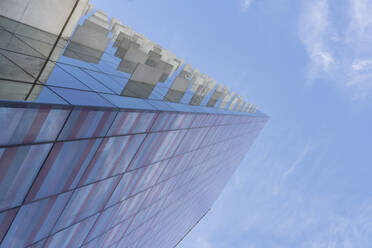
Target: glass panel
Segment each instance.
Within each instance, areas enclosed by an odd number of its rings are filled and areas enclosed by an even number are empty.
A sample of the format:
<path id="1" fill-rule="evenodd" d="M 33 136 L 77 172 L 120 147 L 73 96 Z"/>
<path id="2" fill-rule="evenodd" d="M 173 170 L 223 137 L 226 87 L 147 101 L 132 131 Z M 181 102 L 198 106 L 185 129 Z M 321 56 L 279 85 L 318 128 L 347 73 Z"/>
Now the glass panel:
<path id="1" fill-rule="evenodd" d="M 96 69 L 95 65 L 90 63 L 85 62 L 81 60 L 73 59 L 65 56 L 61 56 L 58 60 L 58 63 L 61 64 L 71 65 L 83 68 L 86 68 L 94 70 Z"/>
<path id="2" fill-rule="evenodd" d="M 0 78 L 5 79 L 17 80 L 22 81 L 33 83 L 36 79 L 31 75 L 26 72 L 7 56 L 3 56 L 4 51 L 0 50 Z"/>
<path id="3" fill-rule="evenodd" d="M 117 58 L 107 54 L 106 52 L 103 56 L 103 58 L 98 65 L 101 71 L 112 74 L 121 78 L 120 82 L 121 81 L 126 81 L 130 78 L 130 74 L 116 70 L 116 69 L 120 63 L 120 59 Z M 108 61 L 103 59 L 116 60 L 114 61 Z"/>
<path id="4" fill-rule="evenodd" d="M 173 105 L 169 103 L 164 101 L 158 100 L 152 100 L 148 99 L 147 102 L 155 107 L 159 110 L 164 111 L 177 111 L 177 109 L 172 106 Z M 152 91 L 155 93 L 157 92 Z"/>
<path id="5" fill-rule="evenodd" d="M 45 107 L 41 108 L 22 108 L 0 107 L 0 130 L 8 130 L 5 132 L 0 132 L 0 145 L 18 144 L 27 143 L 51 141 L 55 139 L 67 117 L 70 110 L 62 109 L 53 109 Z"/>
<path id="6" fill-rule="evenodd" d="M 22 206 L 15 219 L 2 244 L 3 247 L 16 248 L 23 247 L 32 244 L 48 235 L 67 202 L 70 197 L 71 193 L 66 193 L 60 195 L 26 205 Z"/>
<path id="7" fill-rule="evenodd" d="M 111 89 L 105 86 L 104 84 L 97 80 L 85 71 L 78 67 L 60 63 L 57 64 L 63 69 L 68 72 L 76 78 L 85 85 L 89 87 L 90 90 L 99 92 L 108 93 L 114 93 Z"/>
<path id="8" fill-rule="evenodd" d="M 86 138 L 102 136 L 106 135 L 107 131 L 114 119 L 116 111 L 112 111 L 108 110 L 103 111 L 86 109 L 74 109 L 71 114 L 58 140 L 71 139 Z"/>
<path id="9" fill-rule="evenodd" d="M 33 56 L 40 56 L 41 54 L 34 49 L 25 42 L 21 38 L 5 29 L 0 29 L 0 48 L 25 54 Z M 0 21 L 0 28 L 1 26 L 1 20 Z"/>
<path id="10" fill-rule="evenodd" d="M 144 112 L 119 112 L 108 134 L 109 135 L 119 135 L 131 133 L 138 133 L 145 132 L 149 131 L 150 126 L 156 117 L 156 113 Z"/>
<path id="11" fill-rule="evenodd" d="M 21 204 L 41 166 L 45 159 L 52 145 L 53 144 L 46 144 L 42 145 L 22 146 L 19 147 L 5 148 L 0 148 L 0 210 L 10 208 Z"/>
<path id="12" fill-rule="evenodd" d="M 77 89 L 90 90 L 90 88 L 85 85 L 72 75 L 65 71 L 61 66 L 57 64 L 55 66 L 46 83 L 48 85 L 63 87 Z"/>
<path id="13" fill-rule="evenodd" d="M 93 92 L 69 89 L 64 88 L 60 88 L 49 86 L 50 88 L 51 89 L 68 101 L 69 103 L 73 105 L 92 106 L 114 107 L 114 106 L 98 94 Z"/>
<path id="14" fill-rule="evenodd" d="M 200 128 L 196 129 L 189 129 L 184 137 L 181 142 L 177 150 L 176 154 L 179 154 L 194 150 L 198 148 L 201 144 L 204 139 L 205 138 L 209 137 L 213 137 L 213 135 L 208 136 L 207 134 L 210 128 Z"/>
<path id="15" fill-rule="evenodd" d="M 0 54 L 7 58 L 8 61 L 11 61 L 11 65 L 9 62 L 5 62 L 5 68 L 2 68 L 3 65 L 2 63 L 0 67 L 2 70 L 1 76 L 3 73 L 3 69 L 7 70 L 8 68 L 9 73 L 13 70 L 9 67 L 11 66 L 15 69 L 14 65 L 17 65 L 25 73 L 14 74 L 15 71 L 12 72 L 12 74 L 4 74 L 9 76 L 6 78 L 16 80 L 33 82 L 35 78 L 37 78 L 41 71 L 44 65 L 46 60 L 37 57 L 29 56 L 9 51 L 4 50 L 0 50 Z M 17 71 L 18 73 L 18 68 Z"/>
<path id="16" fill-rule="evenodd" d="M 31 201 L 62 192 L 66 191 L 75 187 L 78 183 L 80 179 L 99 146 L 102 140 L 103 139 L 94 139 L 90 140 L 86 140 L 69 142 L 61 142 L 55 144 L 42 169 L 28 195 L 25 202 Z"/>
<path id="17" fill-rule="evenodd" d="M 29 93 L 33 85 L 33 84 L 29 83 L 19 82 L 4 80 L 0 80 L 0 99 L 11 100 L 16 100 L 21 101 L 25 100 Z M 1 72 L 1 65 L 2 67 L 1 60 L 1 54 L 0 57 L 0 74 Z"/>
<path id="18" fill-rule="evenodd" d="M 46 240 L 45 239 L 43 240 L 38 242 L 32 245 L 27 247 L 28 248 L 43 248 L 44 246 L 44 244 Z"/>
<path id="19" fill-rule="evenodd" d="M 120 108 L 129 109 L 135 109 L 152 110 L 156 110 L 156 108 L 142 99 L 129 97 L 120 96 L 116 95 L 104 94 L 99 94 L 103 97 Z"/>
<path id="20" fill-rule="evenodd" d="M 165 112 L 160 112 L 153 126 L 152 127 L 151 131 L 156 131 L 169 130 L 172 125 L 173 122 L 177 116 L 177 113 Z"/>
<path id="21" fill-rule="evenodd" d="M 107 75 L 109 74 L 94 71 L 90 70 L 83 70 L 86 72 L 98 81 L 105 85 L 106 87 L 110 89 L 117 94 L 120 94 L 122 91 L 124 86 L 127 81 L 126 79 L 117 78 L 113 76 Z"/>
<path id="22" fill-rule="evenodd" d="M 103 238 L 104 247 L 113 247 L 109 245 L 111 245 L 120 240 L 127 230 L 129 225 L 129 221 L 124 221 L 126 222 L 117 225 L 108 231 L 105 235 L 104 240 Z"/>
<path id="23" fill-rule="evenodd" d="M 82 248 L 93 248 L 102 247 L 104 239 L 105 239 L 105 235 L 108 235 L 108 233 L 104 234 L 104 235 L 97 238 L 91 241 L 90 242 L 83 245 Z"/>
<path id="24" fill-rule="evenodd" d="M 42 85 L 35 85 L 30 95 L 27 99 L 27 101 L 33 101 L 39 103 L 45 103 L 58 104 L 69 105 L 70 103 L 68 102 L 59 95 L 57 95 L 54 91 L 47 87 Z"/>
<path id="25" fill-rule="evenodd" d="M 101 235 L 112 227 L 119 222 L 118 215 L 117 217 L 117 212 L 120 207 L 120 204 L 118 204 L 114 206 L 109 208 L 102 212 L 94 226 L 90 232 L 87 238 L 87 241 L 90 241 L 96 238 L 100 235 Z"/>
<path id="26" fill-rule="evenodd" d="M 134 215 L 142 209 L 142 204 L 146 198 L 149 194 L 150 190 L 145 190 L 147 191 L 143 191 L 131 197 L 124 201 L 121 207 L 120 216 L 121 220 L 124 220 Z"/>
<path id="27" fill-rule="evenodd" d="M 56 35 L 49 33 L 22 23 L 4 17 L 0 17 L 0 26 L 4 27 L 6 29 L 10 32 L 13 33 L 38 40 L 39 40 L 52 44 L 54 43 L 57 37 Z"/>
<path id="28" fill-rule="evenodd" d="M 98 214 L 97 214 L 78 223 L 53 235 L 53 236 L 49 237 L 45 244 L 46 247 L 80 247 L 89 231 L 96 220 L 98 216 Z"/>
<path id="29" fill-rule="evenodd" d="M 49 55 L 53 47 L 55 40 L 53 40 L 57 37 L 55 35 L 52 42 L 52 40 L 46 41 L 48 40 L 40 40 L 40 37 L 32 37 L 24 36 L 28 34 L 21 34 L 17 32 L 18 34 L 14 35 L 24 43 L 24 47 L 26 47 L 30 48 L 25 54 L 38 57 L 45 58 Z M 17 50 L 13 50 L 19 52 L 21 53 L 21 51 Z"/>
<path id="30" fill-rule="evenodd" d="M 80 188 L 73 192 L 73 196 L 64 210 L 57 224 L 54 229 L 54 233 L 55 232 L 65 227 L 75 223 L 83 219 L 96 213 L 102 209 L 105 205 L 108 199 L 111 195 L 114 189 L 117 184 L 119 179 L 118 177 L 114 177 L 103 181 Z"/>
<path id="31" fill-rule="evenodd" d="M 120 173 L 124 173 L 145 136 L 146 135 L 135 135 L 119 137 L 107 138 L 104 139 L 100 147 L 89 165 L 80 182 L 79 185 L 83 185 L 111 176 L 116 175 Z"/>
<path id="32" fill-rule="evenodd" d="M 127 199 L 131 196 L 136 192 L 137 183 L 139 182 L 141 178 L 144 175 L 145 169 L 143 168 L 124 174 L 120 182 L 116 188 L 108 203 L 106 207 L 112 206 L 113 205 L 121 201 L 123 201 Z"/>
<path id="33" fill-rule="evenodd" d="M 192 157 L 193 159 L 194 153 L 189 153 L 180 156 L 172 157 L 160 177 L 158 181 L 161 182 L 168 179 L 173 176 L 177 174 L 182 172 L 187 169 L 190 164 Z"/>
<path id="34" fill-rule="evenodd" d="M 160 133 L 152 133 L 148 134 L 145 140 L 130 167 L 131 170 L 144 166 L 148 164 L 152 163 L 171 157 L 177 148 L 180 142 L 184 136 L 186 130 L 179 131 L 171 131 Z"/>
<path id="35" fill-rule="evenodd" d="M 13 209 L 0 213 L 0 244 L 3 239 L 5 234 L 7 233 L 8 229 L 12 223 L 12 222 L 18 211 L 18 208 L 14 209 Z"/>
<path id="36" fill-rule="evenodd" d="M 132 193 L 133 194 L 135 194 L 154 185 L 157 181 L 166 166 L 169 161 L 170 160 L 164 160 L 166 161 L 159 162 L 146 167 L 143 169 L 145 170 L 141 177 L 136 184 L 136 186 Z"/>

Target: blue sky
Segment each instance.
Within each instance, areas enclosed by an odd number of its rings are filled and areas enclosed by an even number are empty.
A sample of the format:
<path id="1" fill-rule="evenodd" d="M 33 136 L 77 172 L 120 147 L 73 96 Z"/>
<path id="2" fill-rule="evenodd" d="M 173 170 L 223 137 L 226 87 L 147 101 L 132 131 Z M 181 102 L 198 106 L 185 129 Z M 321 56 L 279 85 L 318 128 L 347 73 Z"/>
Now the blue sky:
<path id="1" fill-rule="evenodd" d="M 95 7 L 106 10 L 110 16 L 114 16 L 206 73 L 259 106 L 271 119 L 245 159 L 208 215 L 181 244 L 181 248 L 236 248 L 295 247 L 328 248 L 371 247 L 372 241 L 372 149 L 372 13 L 372 0 L 274 0 L 185 1 L 163 0 L 158 1 L 140 0 L 94 0 Z"/>

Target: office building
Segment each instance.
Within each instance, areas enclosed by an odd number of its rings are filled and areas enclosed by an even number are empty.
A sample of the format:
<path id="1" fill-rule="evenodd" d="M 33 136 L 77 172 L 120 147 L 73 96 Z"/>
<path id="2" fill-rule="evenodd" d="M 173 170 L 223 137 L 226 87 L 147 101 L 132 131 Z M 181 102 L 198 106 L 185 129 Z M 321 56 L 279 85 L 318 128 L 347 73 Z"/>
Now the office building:
<path id="1" fill-rule="evenodd" d="M 82 247 L 86 248 L 109 247 L 174 247 L 209 210 L 242 160 L 268 119 L 256 106 L 228 90 L 209 75 L 203 73 L 167 50 L 101 10 L 95 10 L 87 0 L 39 0 L 17 1 L 5 0 L 0 2 L 0 234 L 0 248 Z"/>

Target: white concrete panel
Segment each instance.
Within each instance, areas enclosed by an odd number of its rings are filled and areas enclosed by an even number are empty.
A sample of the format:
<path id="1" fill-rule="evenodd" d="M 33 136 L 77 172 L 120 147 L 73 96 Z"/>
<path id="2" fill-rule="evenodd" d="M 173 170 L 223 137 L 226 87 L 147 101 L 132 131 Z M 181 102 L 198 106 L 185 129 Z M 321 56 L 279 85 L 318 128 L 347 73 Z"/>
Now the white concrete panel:
<path id="1" fill-rule="evenodd" d="M 176 78 L 173 83 L 171 87 L 172 90 L 176 90 L 178 91 L 185 92 L 190 84 L 190 81 L 184 78 L 176 77 Z"/>
<path id="2" fill-rule="evenodd" d="M 219 106 L 220 109 L 221 107 L 223 110 L 230 101 L 234 94 L 234 92 L 229 92 L 231 93 L 228 93 L 223 97 L 221 102 Z"/>
<path id="3" fill-rule="evenodd" d="M 196 92 L 200 85 L 201 85 L 205 82 L 204 81 L 208 80 L 208 76 L 205 74 L 201 74 L 201 75 L 197 72 L 195 72 L 194 76 L 193 74 L 192 85 L 190 89 L 191 91 Z"/>
<path id="4" fill-rule="evenodd" d="M 115 42 L 114 47 L 118 46 L 120 44 L 121 38 L 122 37 L 133 37 L 135 33 L 135 31 L 131 28 L 129 26 L 123 25 L 120 23 L 116 22 L 113 24 L 111 24 L 112 36 L 112 40 Z"/>
<path id="5" fill-rule="evenodd" d="M 94 9 L 94 5 L 90 3 L 88 3 L 85 8 L 83 12 L 83 15 L 87 15 L 88 14 Z M 86 2 L 89 0 L 86 0 L 82 2 Z M 79 4 L 80 6 L 80 1 Z"/>
<path id="6" fill-rule="evenodd" d="M 57 35 L 61 32 L 63 26 L 72 10 L 74 5 L 77 0 L 31 0 L 26 9 L 20 21 L 29 25 L 51 33 Z"/>
<path id="7" fill-rule="evenodd" d="M 0 15 L 2 15 L 9 18 L 20 22 L 31 0 L 1 0 L 0 3 Z"/>
<path id="8" fill-rule="evenodd" d="M 205 96 L 210 93 L 211 90 L 215 87 L 216 83 L 216 81 L 211 78 L 209 78 L 202 83 L 204 84 L 199 85 L 199 86 L 196 92 L 195 93 L 196 95 Z"/>
<path id="9" fill-rule="evenodd" d="M 97 10 L 93 15 L 88 18 L 88 20 L 100 26 L 105 29 L 109 30 L 109 25 L 108 21 L 109 21 L 106 13 L 100 10 Z"/>
<path id="10" fill-rule="evenodd" d="M 233 110 L 237 103 L 240 96 L 237 94 L 233 97 L 233 98 L 231 103 L 229 107 L 228 108 L 229 110 Z"/>
<path id="11" fill-rule="evenodd" d="M 127 51 L 124 57 L 122 58 L 125 60 L 133 62 L 138 63 L 144 64 L 148 58 L 148 54 L 140 50 L 133 47 L 130 47 Z"/>
<path id="12" fill-rule="evenodd" d="M 249 105 L 248 101 L 247 103 L 246 101 L 243 105 L 242 109 L 239 111 L 244 112 L 245 112 L 247 108 Z"/>
<path id="13" fill-rule="evenodd" d="M 183 65 L 184 61 L 183 59 L 175 59 L 175 61 L 177 64 L 177 66 L 175 70 L 178 70 L 180 66 L 181 67 Z"/>
<path id="14" fill-rule="evenodd" d="M 243 99 L 240 95 L 239 97 L 236 105 L 236 108 L 233 110 L 239 111 L 241 108 L 243 103 Z"/>
<path id="15" fill-rule="evenodd" d="M 147 65 L 142 64 L 138 64 L 135 70 L 131 76 L 130 80 L 141 82 L 148 84 L 156 85 L 160 79 L 163 73 L 163 72 L 157 69 Z"/>
<path id="16" fill-rule="evenodd" d="M 214 107 L 215 105 L 218 101 L 223 95 L 223 93 L 226 88 L 227 91 L 226 87 L 221 84 L 218 84 L 214 92 L 210 98 L 207 104 L 208 107 Z"/>
<path id="17" fill-rule="evenodd" d="M 77 25 L 81 17 L 85 15 L 90 12 L 93 8 L 93 5 L 89 3 L 89 0 L 80 0 L 71 17 L 67 25 L 66 26 L 64 31 L 62 37 L 67 39 L 68 38 L 71 36 Z"/>
<path id="18" fill-rule="evenodd" d="M 59 35 L 72 10 L 74 5 L 77 0 L 0 0 L 0 14 L 9 18 L 26 24 L 55 35 Z M 68 24 L 66 26 L 62 37 L 66 38 L 70 37 L 79 20 L 92 6 L 88 4 L 88 0 L 80 0 L 73 13 Z"/>
<path id="19" fill-rule="evenodd" d="M 89 20 L 85 20 L 84 24 L 78 27 L 71 39 L 71 41 L 96 50 L 101 51 L 105 51 L 109 42 L 109 38 L 107 36 L 109 31 L 99 26 L 94 23 L 90 22 Z"/>
<path id="20" fill-rule="evenodd" d="M 172 84 L 171 87 L 172 90 L 176 90 L 178 91 L 185 92 L 189 86 L 191 82 L 190 80 L 192 76 L 192 72 L 191 74 L 192 69 L 191 65 L 187 64 L 175 79 Z"/>

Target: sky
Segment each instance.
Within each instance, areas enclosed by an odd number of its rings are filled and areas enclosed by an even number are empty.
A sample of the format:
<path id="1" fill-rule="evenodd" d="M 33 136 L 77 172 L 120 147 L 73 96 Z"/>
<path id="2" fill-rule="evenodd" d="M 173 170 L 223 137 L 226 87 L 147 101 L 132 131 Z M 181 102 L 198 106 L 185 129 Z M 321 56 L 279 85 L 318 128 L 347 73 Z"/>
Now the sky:
<path id="1" fill-rule="evenodd" d="M 172 0 L 94 0 L 95 7 L 102 9 L 178 56 L 241 95 L 247 100 L 256 104 L 271 118 L 242 163 L 209 213 L 181 244 L 179 248 L 271 248 L 294 247 L 327 248 L 372 247 L 372 133 L 372 0 L 231 0 L 227 1 L 205 0 L 176 1 Z"/>

